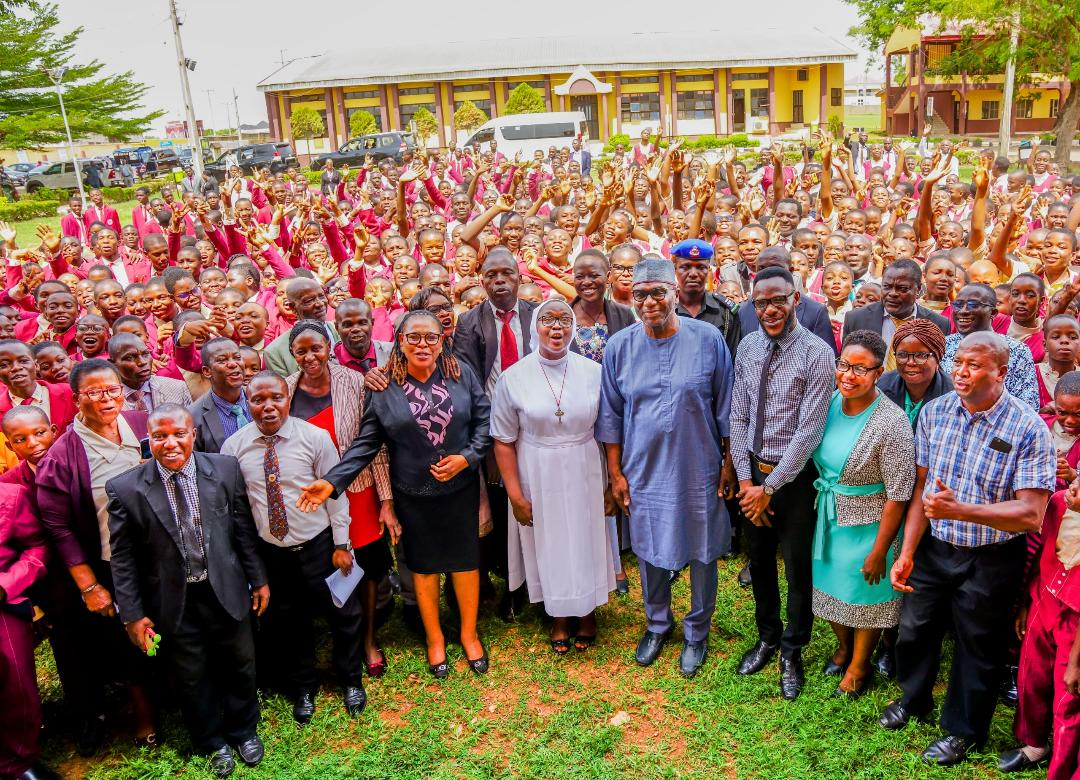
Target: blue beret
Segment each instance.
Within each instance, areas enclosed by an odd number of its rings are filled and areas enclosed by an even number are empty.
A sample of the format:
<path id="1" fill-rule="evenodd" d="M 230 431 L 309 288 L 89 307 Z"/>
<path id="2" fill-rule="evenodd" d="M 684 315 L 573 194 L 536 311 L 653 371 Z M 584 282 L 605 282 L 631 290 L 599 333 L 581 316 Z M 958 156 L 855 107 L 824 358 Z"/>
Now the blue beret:
<path id="1" fill-rule="evenodd" d="M 714 253 L 712 245 L 708 242 L 700 239 L 686 239 L 673 246 L 670 251 L 671 257 L 678 258 L 700 260 L 708 261 L 712 259 Z"/>

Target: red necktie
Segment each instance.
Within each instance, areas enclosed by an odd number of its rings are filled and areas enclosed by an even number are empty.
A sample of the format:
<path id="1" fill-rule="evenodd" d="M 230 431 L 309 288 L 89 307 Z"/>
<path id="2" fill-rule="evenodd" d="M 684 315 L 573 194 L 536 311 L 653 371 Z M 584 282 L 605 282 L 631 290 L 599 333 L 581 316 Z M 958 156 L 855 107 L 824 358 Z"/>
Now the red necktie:
<path id="1" fill-rule="evenodd" d="M 500 351 L 501 371 L 505 371 L 519 360 L 519 355 L 517 339 L 511 327 L 511 320 L 516 311 L 512 310 L 507 312 L 496 312 L 503 323 L 503 327 L 500 337 Z"/>

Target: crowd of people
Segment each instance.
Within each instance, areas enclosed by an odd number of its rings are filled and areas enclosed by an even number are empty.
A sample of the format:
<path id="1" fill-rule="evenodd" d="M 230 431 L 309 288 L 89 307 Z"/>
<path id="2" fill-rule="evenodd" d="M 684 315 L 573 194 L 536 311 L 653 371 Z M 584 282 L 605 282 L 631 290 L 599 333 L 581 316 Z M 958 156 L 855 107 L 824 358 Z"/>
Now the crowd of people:
<path id="1" fill-rule="evenodd" d="M 836 640 L 822 674 L 837 677 L 836 697 L 858 698 L 880 677 L 896 678 L 901 694 L 879 716 L 885 730 L 931 718 L 945 634 L 956 638 L 935 741 L 921 754 L 928 763 L 954 765 L 985 744 L 998 699 L 1016 705 L 1016 747 L 999 758 L 1007 772 L 1047 764 L 1054 779 L 1080 772 L 1080 480 L 1080 253 L 1080 184 L 1038 147 L 1024 164 L 982 152 L 964 177 L 954 143 L 905 145 L 817 132 L 790 150 L 779 142 L 741 160 L 732 146 L 707 159 L 646 131 L 632 148 L 593 158 L 580 141 L 525 159 L 491 148 L 408 152 L 401 167 L 388 160 L 316 175 L 233 170 L 222 186 L 142 189 L 127 220 L 94 189 L 24 246 L 0 223 L 5 261 L 0 306 L 0 503 L 0 778 L 53 778 L 38 761 L 41 711 L 34 661 L 35 618 L 50 642 L 78 753 L 92 757 L 115 726 L 105 716 L 105 688 L 119 683 L 129 699 L 136 745 L 155 746 L 161 701 L 177 701 L 193 747 L 220 777 L 262 760 L 258 690 L 284 692 L 300 725 L 317 709 L 316 614 L 326 617 L 341 705 L 356 717 L 368 701 L 362 677 L 381 677 L 391 663 L 377 632 L 394 603 L 421 639 L 431 676 L 448 677 L 447 632 L 455 633 L 470 672 L 498 674 L 476 621 L 481 602 L 492 598 L 507 621 L 532 602 L 550 616 L 550 651 L 564 657 L 602 641 L 603 605 L 629 588 L 623 557 L 635 555 L 646 620 L 634 657 L 642 667 L 656 663 L 673 632 L 672 583 L 688 568 L 690 596 L 677 668 L 691 678 L 707 660 L 721 558 L 746 553 L 740 584 L 752 588 L 757 635 L 733 671 L 748 676 L 775 667 L 782 698 L 799 698 L 814 618 L 829 622 Z M 457 616 L 451 629 L 439 613 L 444 596 Z"/>

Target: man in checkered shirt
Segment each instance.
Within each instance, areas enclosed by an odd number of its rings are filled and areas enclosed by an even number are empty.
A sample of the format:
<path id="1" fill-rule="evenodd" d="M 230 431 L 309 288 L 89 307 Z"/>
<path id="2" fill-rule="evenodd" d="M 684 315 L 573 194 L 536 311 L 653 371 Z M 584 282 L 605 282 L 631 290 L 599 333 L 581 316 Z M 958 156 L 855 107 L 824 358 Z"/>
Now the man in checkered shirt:
<path id="1" fill-rule="evenodd" d="M 894 588 L 905 593 L 896 652 L 898 679 L 904 695 L 887 706 L 879 721 L 887 729 L 900 729 L 912 718 L 926 718 L 932 709 L 943 635 L 950 626 L 956 638 L 953 665 L 940 719 L 945 735 L 925 748 L 923 760 L 941 765 L 957 764 L 985 742 L 996 701 L 1013 619 L 1013 608 L 1023 584 L 1027 532 L 1038 531 L 1055 482 L 1056 457 L 1050 430 L 1029 407 L 1004 389 L 1009 359 L 1009 346 L 999 334 L 980 330 L 963 338 L 951 369 L 955 391 L 929 403 L 920 417 L 916 446 L 917 482 L 903 532 L 903 546 L 890 573 Z"/>

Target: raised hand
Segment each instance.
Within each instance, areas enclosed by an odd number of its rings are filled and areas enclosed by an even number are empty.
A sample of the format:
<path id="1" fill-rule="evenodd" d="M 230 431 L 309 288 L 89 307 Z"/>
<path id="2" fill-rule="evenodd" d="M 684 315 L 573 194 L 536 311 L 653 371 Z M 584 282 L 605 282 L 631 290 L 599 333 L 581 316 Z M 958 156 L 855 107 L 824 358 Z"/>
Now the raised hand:
<path id="1" fill-rule="evenodd" d="M 514 202 L 513 196 L 508 193 L 504 193 L 496 200 L 495 207 L 501 212 L 509 212 L 513 210 Z"/>
<path id="2" fill-rule="evenodd" d="M 16 233 L 15 229 L 11 227 L 4 221 L 0 221 L 0 240 L 1 240 L 10 247 L 14 247 L 15 243 Z M 37 232 L 40 238 L 40 227 L 48 227 L 44 225 L 39 225 Z"/>
<path id="3" fill-rule="evenodd" d="M 35 231 L 42 244 L 50 254 L 56 255 L 59 252 L 61 241 L 60 237 L 46 224 L 39 224 Z M 6 235 L 1 235 L 7 243 L 8 239 Z M 7 227 L 5 223 L 0 223 L 0 226 Z"/>
<path id="4" fill-rule="evenodd" d="M 708 179 L 702 179 L 694 188 L 694 198 L 699 208 L 704 208 L 715 192 L 715 183 Z"/>
<path id="5" fill-rule="evenodd" d="M 363 223 L 359 223 L 353 227 L 353 234 L 354 244 L 358 250 L 359 249 L 366 247 L 370 239 L 370 235 L 366 227 Z"/>
<path id="6" fill-rule="evenodd" d="M 782 143 L 777 142 L 772 144 L 770 148 L 770 155 L 772 163 L 777 166 L 782 166 L 784 158 L 784 151 Z"/>
<path id="7" fill-rule="evenodd" d="M 737 154 L 735 146 L 732 145 L 724 147 L 722 154 L 721 159 L 725 167 L 731 165 L 735 162 Z"/>

